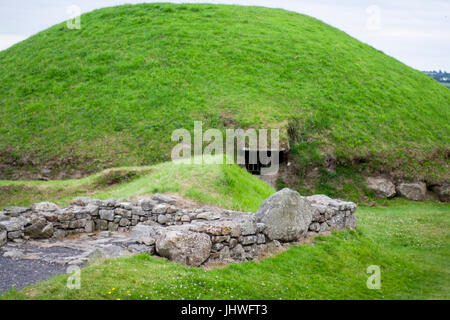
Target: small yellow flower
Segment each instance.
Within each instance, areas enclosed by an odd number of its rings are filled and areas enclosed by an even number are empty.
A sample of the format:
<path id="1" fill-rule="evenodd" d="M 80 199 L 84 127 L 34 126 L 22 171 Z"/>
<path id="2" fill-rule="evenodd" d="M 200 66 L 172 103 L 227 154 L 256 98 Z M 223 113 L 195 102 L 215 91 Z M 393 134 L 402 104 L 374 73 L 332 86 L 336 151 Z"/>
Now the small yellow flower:
<path id="1" fill-rule="evenodd" d="M 111 292 L 111 291 L 109 291 L 108 293 L 110 296 Z"/>
<path id="2" fill-rule="evenodd" d="M 119 298 L 115 299 L 118 300 L 122 300 Z"/>
<path id="3" fill-rule="evenodd" d="M 128 294 L 131 292 L 129 291 L 125 292 Z"/>
<path id="4" fill-rule="evenodd" d="M 114 289 L 116 288 L 112 288 L 112 291 L 116 290 Z"/>

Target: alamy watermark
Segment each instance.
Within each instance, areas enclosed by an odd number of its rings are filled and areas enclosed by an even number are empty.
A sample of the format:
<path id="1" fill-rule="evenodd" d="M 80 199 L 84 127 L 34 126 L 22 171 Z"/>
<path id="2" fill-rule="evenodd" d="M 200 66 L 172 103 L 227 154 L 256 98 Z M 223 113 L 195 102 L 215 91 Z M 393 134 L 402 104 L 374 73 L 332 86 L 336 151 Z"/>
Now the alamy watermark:
<path id="1" fill-rule="evenodd" d="M 371 274 L 368 278 L 366 282 L 367 288 L 370 289 L 381 289 L 381 270 L 379 266 L 377 265 L 369 265 L 366 271 L 369 274 Z"/>
<path id="2" fill-rule="evenodd" d="M 69 20 L 67 22 L 67 28 L 70 29 L 81 29 L 81 20 L 80 16 L 81 14 L 81 10 L 79 6 L 75 5 L 72 5 L 67 7 L 66 11 L 69 16 Z"/>
<path id="3" fill-rule="evenodd" d="M 375 5 L 370 5 L 372 6 L 367 7 L 366 12 L 368 16 L 366 22 L 366 28 L 371 31 L 381 30 L 381 10 L 379 6 Z"/>
<path id="4" fill-rule="evenodd" d="M 193 135 L 186 129 L 178 129 L 174 130 L 171 137 L 173 142 L 179 142 L 172 150 L 171 157 L 173 162 L 187 164 L 231 164 L 236 163 L 240 165 L 255 165 L 259 166 L 262 175 L 267 175 L 274 174 L 278 171 L 279 165 L 279 129 L 225 129 L 225 137 L 221 130 L 217 129 L 209 129 L 203 132 L 203 123 L 200 121 L 195 121 Z"/>
<path id="5" fill-rule="evenodd" d="M 67 268 L 66 273 L 71 275 L 67 278 L 67 282 L 66 285 L 69 290 L 80 289 L 81 287 L 81 268 L 75 265 L 72 265 Z"/>

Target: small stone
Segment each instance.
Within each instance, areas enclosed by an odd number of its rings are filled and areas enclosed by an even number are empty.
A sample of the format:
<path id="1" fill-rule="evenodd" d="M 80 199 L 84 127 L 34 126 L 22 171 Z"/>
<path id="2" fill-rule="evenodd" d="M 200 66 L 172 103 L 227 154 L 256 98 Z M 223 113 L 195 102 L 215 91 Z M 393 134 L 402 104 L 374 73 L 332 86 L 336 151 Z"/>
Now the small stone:
<path id="1" fill-rule="evenodd" d="M 153 195 L 152 199 L 158 202 L 162 203 L 175 204 L 176 202 L 176 200 L 168 196 L 161 194 L 157 193 Z"/>
<path id="2" fill-rule="evenodd" d="M 8 232 L 7 234 L 7 238 L 10 239 L 14 239 L 21 238 L 23 236 L 23 232 L 19 230 L 20 231 L 16 231 Z"/>
<path id="3" fill-rule="evenodd" d="M 257 242 L 258 244 L 262 244 L 266 242 L 265 235 L 261 233 L 257 234 Z"/>
<path id="4" fill-rule="evenodd" d="M 130 221 L 128 219 L 124 218 L 122 218 L 121 220 L 120 218 L 119 225 L 119 226 L 124 227 L 130 225 Z"/>
<path id="5" fill-rule="evenodd" d="M 111 231 L 117 231 L 119 226 L 118 224 L 113 222 L 109 222 L 108 225 L 108 230 Z"/>
<path id="6" fill-rule="evenodd" d="M 217 252 L 221 250 L 224 246 L 223 244 L 219 242 L 220 243 L 216 243 L 212 246 L 212 250 L 215 252 Z"/>
<path id="7" fill-rule="evenodd" d="M 139 201 L 139 204 L 143 210 L 147 211 L 151 211 L 152 210 L 154 206 L 158 204 L 159 203 L 155 201 L 150 199 L 144 199 Z"/>
<path id="8" fill-rule="evenodd" d="M 255 235 L 252 235 L 248 236 L 242 236 L 239 238 L 239 242 L 243 245 L 248 245 L 253 244 L 257 242 L 257 237 Z"/>
<path id="9" fill-rule="evenodd" d="M 100 230 L 103 231 L 108 230 L 108 221 L 106 220 L 98 220 L 94 223 L 96 224 L 96 230 Z"/>
<path id="10" fill-rule="evenodd" d="M 184 215 L 181 217 L 181 221 L 184 222 L 190 222 L 191 220 L 189 216 L 190 215 Z"/>
<path id="11" fill-rule="evenodd" d="M 134 206 L 132 209 L 132 215 L 141 216 L 145 216 L 146 214 L 144 210 L 140 207 Z"/>
<path id="12" fill-rule="evenodd" d="M 166 215 L 162 214 L 160 214 L 159 216 L 158 214 L 158 218 L 157 220 L 159 224 L 167 224 L 165 223 L 169 222 L 169 220 Z"/>
<path id="13" fill-rule="evenodd" d="M 25 207 L 10 206 L 4 208 L 3 211 L 6 216 L 17 217 L 27 212 L 29 209 Z"/>
<path id="14" fill-rule="evenodd" d="M 126 217 L 131 218 L 132 216 L 131 210 L 127 210 L 122 208 L 116 208 L 114 212 L 116 216 L 117 215 L 118 215 L 122 217 Z"/>
<path id="15" fill-rule="evenodd" d="M 139 241 L 136 242 L 144 244 L 148 246 L 154 245 L 155 243 L 155 239 L 150 237 L 143 237 L 137 240 Z"/>
<path id="16" fill-rule="evenodd" d="M 113 221 L 114 219 L 114 210 L 99 210 L 99 214 L 101 219 L 109 221 Z"/>
<path id="17" fill-rule="evenodd" d="M 51 202 L 41 202 L 39 203 L 33 203 L 30 208 L 33 212 L 50 212 L 59 211 L 59 207 L 55 204 Z"/>
<path id="18" fill-rule="evenodd" d="M 168 205 L 167 205 L 163 203 L 155 205 L 153 209 L 152 208 L 152 213 L 157 214 L 165 214 L 167 211 Z"/>

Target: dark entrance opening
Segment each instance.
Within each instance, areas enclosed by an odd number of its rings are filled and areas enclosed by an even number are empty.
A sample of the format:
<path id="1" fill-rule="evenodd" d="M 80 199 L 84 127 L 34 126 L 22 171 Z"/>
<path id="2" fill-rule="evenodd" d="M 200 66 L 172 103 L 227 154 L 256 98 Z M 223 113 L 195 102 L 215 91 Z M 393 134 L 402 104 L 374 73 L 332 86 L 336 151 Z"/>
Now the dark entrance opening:
<path id="1" fill-rule="evenodd" d="M 278 165 L 287 161 L 287 153 L 285 149 L 277 150 L 272 149 L 264 150 L 252 150 L 246 148 L 242 150 L 245 156 L 245 166 L 246 170 L 255 175 L 261 175 L 261 169 L 265 167 L 267 168 L 272 166 L 272 163 L 264 164 L 261 162 L 260 155 L 261 151 L 264 155 L 266 154 L 270 158 L 274 152 L 278 152 Z M 255 162 L 253 159 L 256 159 L 256 164 Z"/>

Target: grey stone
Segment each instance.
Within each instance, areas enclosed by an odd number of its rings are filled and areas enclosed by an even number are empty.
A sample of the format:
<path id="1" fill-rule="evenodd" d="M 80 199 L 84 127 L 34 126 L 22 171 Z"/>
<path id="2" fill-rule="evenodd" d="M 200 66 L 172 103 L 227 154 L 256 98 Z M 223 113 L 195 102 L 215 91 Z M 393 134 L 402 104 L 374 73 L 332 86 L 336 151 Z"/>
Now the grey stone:
<path id="1" fill-rule="evenodd" d="M 99 214 L 101 219 L 109 221 L 113 221 L 114 219 L 115 213 L 114 215 L 114 210 L 99 210 Z"/>
<path id="2" fill-rule="evenodd" d="M 3 211 L 6 216 L 17 217 L 27 212 L 29 209 L 25 207 L 10 206 L 4 208 Z"/>
<path id="3" fill-rule="evenodd" d="M 422 182 L 416 182 L 414 183 L 401 183 L 397 188 L 399 194 L 411 200 L 418 201 L 422 201 L 425 199 L 426 191 L 426 184 Z"/>
<path id="4" fill-rule="evenodd" d="M 25 225 L 27 222 L 26 220 L 19 217 L 13 217 L 8 220 L 0 221 L 0 226 L 3 226 L 8 232 L 12 232 L 20 230 L 22 230 Z"/>
<path id="5" fill-rule="evenodd" d="M 58 238 L 62 238 L 66 237 L 66 231 L 61 229 L 54 229 L 54 232 L 53 237 Z"/>
<path id="6" fill-rule="evenodd" d="M 382 177 L 367 177 L 366 180 L 366 185 L 368 189 L 374 191 L 377 197 L 384 198 L 388 198 L 392 197 L 396 195 L 395 185 L 394 184 L 390 179 Z"/>
<path id="7" fill-rule="evenodd" d="M 144 210 L 140 207 L 135 206 L 133 207 L 132 208 L 132 215 L 141 216 L 145 216 L 146 214 Z"/>
<path id="8" fill-rule="evenodd" d="M 207 260 L 210 254 L 212 244 L 209 236 L 205 234 L 188 231 L 174 230 L 169 230 L 162 235 L 161 237 L 156 239 L 156 251 L 162 256 L 179 263 L 191 266 L 199 266 Z"/>
<path id="9" fill-rule="evenodd" d="M 152 199 L 158 202 L 162 203 L 175 204 L 176 202 L 176 200 L 168 196 L 161 194 L 157 193 L 153 195 Z"/>
<path id="10" fill-rule="evenodd" d="M 450 202 L 450 184 L 444 184 L 442 185 L 441 185 L 433 187 L 433 191 L 437 194 L 441 202 Z"/>
<path id="11" fill-rule="evenodd" d="M 320 231 L 320 225 L 321 227 L 320 223 L 316 222 L 315 223 L 311 223 L 310 227 L 309 225 L 309 230 L 317 232 Z"/>
<path id="12" fill-rule="evenodd" d="M 159 214 L 157 220 L 159 224 L 165 224 L 170 221 L 167 217 L 167 216 L 163 214 Z"/>
<path id="13" fill-rule="evenodd" d="M 139 201 L 139 204 L 143 210 L 147 211 L 151 211 L 152 210 L 154 206 L 158 204 L 159 203 L 155 201 L 150 199 L 144 199 Z"/>
<path id="14" fill-rule="evenodd" d="M 23 232 L 20 230 L 16 231 L 8 232 L 7 234 L 7 238 L 10 239 L 14 239 L 21 238 L 23 236 Z"/>
<path id="15" fill-rule="evenodd" d="M 146 238 L 152 238 L 156 239 L 162 235 L 165 229 L 164 227 L 157 225 L 148 225 L 141 223 L 139 223 L 131 229 L 130 233 L 130 237 L 135 239 Z"/>
<path id="16" fill-rule="evenodd" d="M 111 231 L 117 231 L 119 227 L 118 223 L 115 223 L 110 221 L 109 223 L 108 221 L 108 230 Z"/>
<path id="17" fill-rule="evenodd" d="M 240 261 L 244 261 L 247 259 L 247 255 L 244 249 L 241 244 L 237 244 L 235 247 L 230 250 L 230 255 L 233 260 Z"/>
<path id="18" fill-rule="evenodd" d="M 25 227 L 25 231 L 24 234 L 30 238 L 35 239 L 49 238 L 54 235 L 53 234 L 53 226 L 51 223 L 47 225 L 47 221 L 43 218 L 36 218 L 32 220 L 32 224 L 29 226 Z"/>
<path id="19" fill-rule="evenodd" d="M 121 220 L 120 218 L 119 225 L 119 226 L 124 227 L 124 226 L 128 226 L 130 225 L 130 221 L 128 219 L 124 218 L 122 218 Z"/>
<path id="20" fill-rule="evenodd" d="M 182 216 L 180 220 L 183 222 L 190 222 L 191 219 L 190 219 L 189 215 L 186 214 Z"/>
<path id="21" fill-rule="evenodd" d="M 99 259 L 104 258 L 115 258 L 119 257 L 128 256 L 129 252 L 124 248 L 120 246 L 109 244 L 110 245 L 105 245 L 99 248 L 97 248 L 88 255 L 88 259 L 91 260 Z"/>
<path id="22" fill-rule="evenodd" d="M 213 244 L 212 249 L 212 251 L 217 252 L 221 250 L 224 246 L 222 243 L 218 242 L 218 243 Z"/>
<path id="23" fill-rule="evenodd" d="M 1 229 L 0 227 L 0 247 L 6 244 L 7 240 L 7 233 L 6 229 Z"/>
<path id="24" fill-rule="evenodd" d="M 343 213 L 339 213 L 328 220 L 327 222 L 330 227 L 336 229 L 342 229 L 345 227 L 345 223 L 344 218 L 345 220 L 345 214 Z"/>
<path id="25" fill-rule="evenodd" d="M 95 231 L 95 225 L 93 220 L 87 220 L 85 224 L 85 232 L 87 233 L 91 233 Z"/>
<path id="26" fill-rule="evenodd" d="M 107 220 L 103 220 L 99 219 L 101 220 L 97 220 L 95 221 L 96 229 L 97 230 L 104 231 L 108 230 L 108 222 Z"/>
<path id="27" fill-rule="evenodd" d="M 324 222 L 320 224 L 320 228 L 319 232 L 323 232 L 328 231 L 329 227 L 327 223 L 325 222 Z"/>
<path id="28" fill-rule="evenodd" d="M 248 235 L 250 236 L 242 236 L 239 238 L 239 242 L 243 245 L 248 245 L 253 244 L 257 242 L 257 236 L 253 235 Z"/>
<path id="29" fill-rule="evenodd" d="M 116 214 L 114 215 L 119 215 L 119 216 L 131 218 L 132 216 L 131 210 L 132 209 L 128 210 L 121 208 L 116 208 L 114 212 Z"/>
<path id="30" fill-rule="evenodd" d="M 238 240 L 235 238 L 231 238 L 229 242 L 229 244 L 230 248 L 234 248 L 238 243 Z"/>
<path id="31" fill-rule="evenodd" d="M 265 224 L 267 228 L 263 231 L 267 237 L 272 240 L 293 241 L 298 240 L 302 235 L 306 233 L 312 220 L 312 214 L 313 210 L 310 203 L 306 198 L 301 196 L 298 192 L 285 188 L 272 195 L 261 204 L 256 214 L 257 221 Z"/>
<path id="32" fill-rule="evenodd" d="M 50 202 L 41 202 L 39 203 L 33 203 L 30 208 L 33 212 L 50 212 L 59 211 L 59 207 L 54 203 Z"/>
<path id="33" fill-rule="evenodd" d="M 109 199 L 105 200 L 100 200 L 99 202 L 99 206 L 102 207 L 107 207 L 112 208 L 116 206 L 117 202 L 115 199 Z"/>
<path id="34" fill-rule="evenodd" d="M 137 242 L 143 244 L 147 245 L 148 246 L 154 245 L 155 243 L 155 239 L 150 237 L 143 237 L 139 239 L 138 238 Z"/>
<path id="35" fill-rule="evenodd" d="M 352 214 L 353 215 L 346 216 L 345 219 L 345 228 L 356 229 L 356 224 L 357 220 L 356 216 Z"/>
<path id="36" fill-rule="evenodd" d="M 152 213 L 157 214 L 165 214 L 167 211 L 168 205 L 166 204 L 162 203 L 154 206 L 152 210 Z"/>
<path id="37" fill-rule="evenodd" d="M 196 219 L 209 220 L 207 221 L 217 220 L 221 218 L 221 216 L 219 213 L 215 212 L 201 212 L 196 215 Z"/>
<path id="38" fill-rule="evenodd" d="M 265 235 L 261 233 L 257 234 L 257 243 L 260 244 L 264 244 L 266 242 Z"/>

